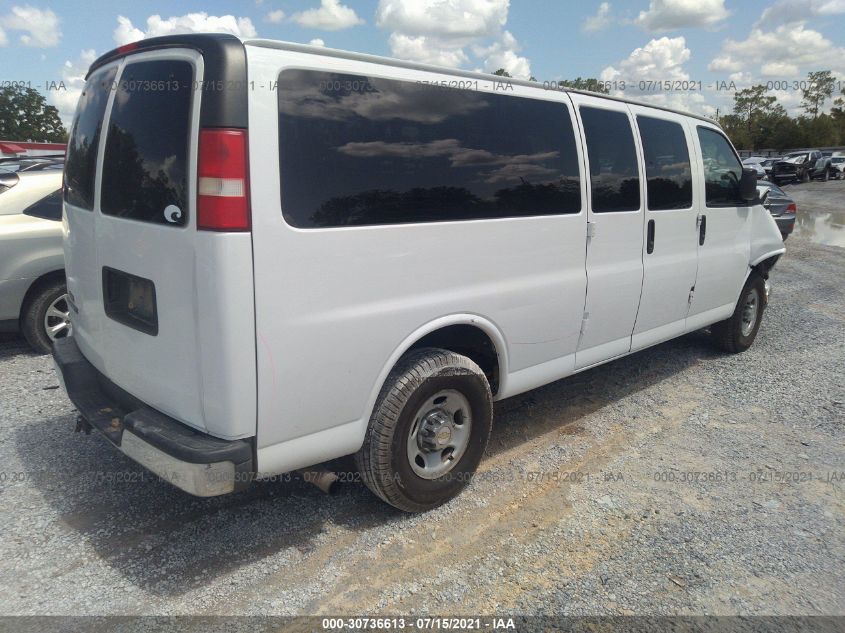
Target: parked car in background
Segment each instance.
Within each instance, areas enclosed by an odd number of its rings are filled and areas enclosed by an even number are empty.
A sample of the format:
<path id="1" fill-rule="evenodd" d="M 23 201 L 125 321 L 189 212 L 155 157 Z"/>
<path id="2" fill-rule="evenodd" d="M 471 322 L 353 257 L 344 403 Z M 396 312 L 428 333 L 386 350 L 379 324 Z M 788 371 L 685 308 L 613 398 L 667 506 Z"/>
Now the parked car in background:
<path id="1" fill-rule="evenodd" d="M 757 157 L 753 156 L 747 158 L 742 161 L 743 166 L 754 169 L 757 172 L 758 178 L 763 179 L 766 177 L 766 172 L 764 168 L 762 163 L 765 161 L 765 157 Z"/>
<path id="2" fill-rule="evenodd" d="M 772 167 L 774 163 L 781 159 L 781 157 L 771 157 L 765 159 L 761 164 L 766 174 L 767 178 L 771 178 Z"/>
<path id="3" fill-rule="evenodd" d="M 0 158 L 0 173 L 49 170 L 62 171 L 64 164 L 63 156 L 42 156 L 37 157 L 14 157 Z"/>
<path id="4" fill-rule="evenodd" d="M 69 335 L 71 328 L 69 320 L 65 282 L 61 219 L 62 215 L 61 197 L 62 173 L 60 163 L 57 169 L 51 166 L 33 170 L 22 168 L 14 172 L 0 171 L 0 331 L 21 331 L 35 350 L 44 353 L 49 353 L 53 340 Z"/>
<path id="5" fill-rule="evenodd" d="M 797 206 L 794 200 L 789 197 L 783 190 L 772 182 L 760 180 L 757 184 L 757 188 L 762 204 L 771 214 L 774 218 L 784 240 L 793 232 L 796 219 L 797 210 Z"/>
<path id="6" fill-rule="evenodd" d="M 841 179 L 845 176 L 845 156 L 831 156 L 831 169 L 830 178 Z"/>
<path id="7" fill-rule="evenodd" d="M 793 181 L 807 182 L 812 179 L 819 178 L 826 181 L 830 176 L 831 158 L 823 156 L 819 150 L 803 150 L 786 154 L 782 159 L 773 163 L 771 178 L 775 185 Z"/>

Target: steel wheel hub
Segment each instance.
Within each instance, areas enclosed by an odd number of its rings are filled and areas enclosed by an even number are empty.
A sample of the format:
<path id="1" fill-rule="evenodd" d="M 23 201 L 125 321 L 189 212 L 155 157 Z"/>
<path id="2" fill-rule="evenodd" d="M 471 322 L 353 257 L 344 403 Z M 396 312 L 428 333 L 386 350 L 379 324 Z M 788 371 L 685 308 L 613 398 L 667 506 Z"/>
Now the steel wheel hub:
<path id="1" fill-rule="evenodd" d="M 471 427 L 471 409 L 467 398 L 455 390 L 442 390 L 428 399 L 416 412 L 407 443 L 408 461 L 414 473 L 425 479 L 435 479 L 449 472 L 458 462 L 468 447 Z"/>

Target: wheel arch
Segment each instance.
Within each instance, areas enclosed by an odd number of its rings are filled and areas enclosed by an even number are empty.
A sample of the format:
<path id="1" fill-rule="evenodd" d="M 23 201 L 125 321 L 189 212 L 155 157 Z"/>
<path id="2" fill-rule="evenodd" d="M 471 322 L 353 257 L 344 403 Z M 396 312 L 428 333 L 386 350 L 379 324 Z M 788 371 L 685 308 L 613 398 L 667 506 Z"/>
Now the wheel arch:
<path id="1" fill-rule="evenodd" d="M 419 327 L 405 338 L 394 350 L 385 363 L 371 392 L 366 409 L 364 421 L 368 423 L 376 402 L 390 372 L 402 356 L 410 350 L 426 346 L 439 347 L 467 355 L 484 369 L 492 370 L 495 385 L 490 383 L 494 394 L 501 391 L 507 376 L 508 361 L 506 340 L 499 327 L 490 320 L 479 315 L 465 313 L 445 316 L 433 320 Z M 494 360 L 484 358 L 483 347 L 479 350 L 474 345 L 486 340 L 495 354 Z M 464 332 L 469 333 L 473 337 L 470 342 L 454 344 L 455 337 Z M 363 442 L 363 431 L 360 440 Z M 483 362 L 478 362 L 477 357 Z"/>
<path id="2" fill-rule="evenodd" d="M 25 293 L 20 306 L 18 320 L 20 326 L 29 304 L 40 289 L 47 285 L 57 281 L 66 282 L 66 277 L 64 267 L 45 273 L 34 279 Z"/>

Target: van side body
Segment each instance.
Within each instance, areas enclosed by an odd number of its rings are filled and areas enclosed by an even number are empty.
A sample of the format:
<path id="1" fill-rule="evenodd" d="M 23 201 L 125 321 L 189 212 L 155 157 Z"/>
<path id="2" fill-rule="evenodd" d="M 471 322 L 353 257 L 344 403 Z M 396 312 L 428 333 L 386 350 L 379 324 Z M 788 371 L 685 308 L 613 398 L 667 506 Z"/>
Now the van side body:
<path id="1" fill-rule="evenodd" d="M 59 375 L 82 416 L 125 453 L 192 494 L 211 495 L 239 490 L 254 477 L 287 472 L 359 451 L 395 368 L 413 350 L 436 348 L 464 355 L 483 371 L 495 401 L 730 318 L 752 273 L 765 278 L 784 249 L 776 224 L 763 206 L 737 199 L 736 153 L 718 126 L 708 119 L 589 93 L 545 89 L 538 84 L 314 47 L 217 35 L 156 37 L 106 55 L 93 65 L 70 137 L 64 220 L 67 284 L 73 304 L 73 337 L 54 347 Z M 204 135 L 241 134 L 245 141 L 243 170 L 225 174 L 207 166 L 211 143 Z M 214 224 L 240 199 L 248 210 L 248 223 Z M 151 81 L 173 86 L 170 92 L 137 89 Z M 238 164 L 236 144 L 221 166 Z M 142 140 L 153 128 L 169 140 Z"/>

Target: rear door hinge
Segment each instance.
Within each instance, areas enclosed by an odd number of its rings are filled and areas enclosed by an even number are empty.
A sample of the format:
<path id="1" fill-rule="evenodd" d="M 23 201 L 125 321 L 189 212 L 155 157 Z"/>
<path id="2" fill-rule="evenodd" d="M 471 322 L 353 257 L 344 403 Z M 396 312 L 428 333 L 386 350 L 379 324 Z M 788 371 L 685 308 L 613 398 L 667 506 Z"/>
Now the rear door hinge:
<path id="1" fill-rule="evenodd" d="M 693 286 L 690 290 L 688 298 L 688 303 L 690 306 L 692 302 L 694 297 L 694 293 L 695 287 Z"/>
<path id="2" fill-rule="evenodd" d="M 594 238 L 596 235 L 596 229 L 597 231 L 596 223 L 587 221 L 587 238 Z"/>

